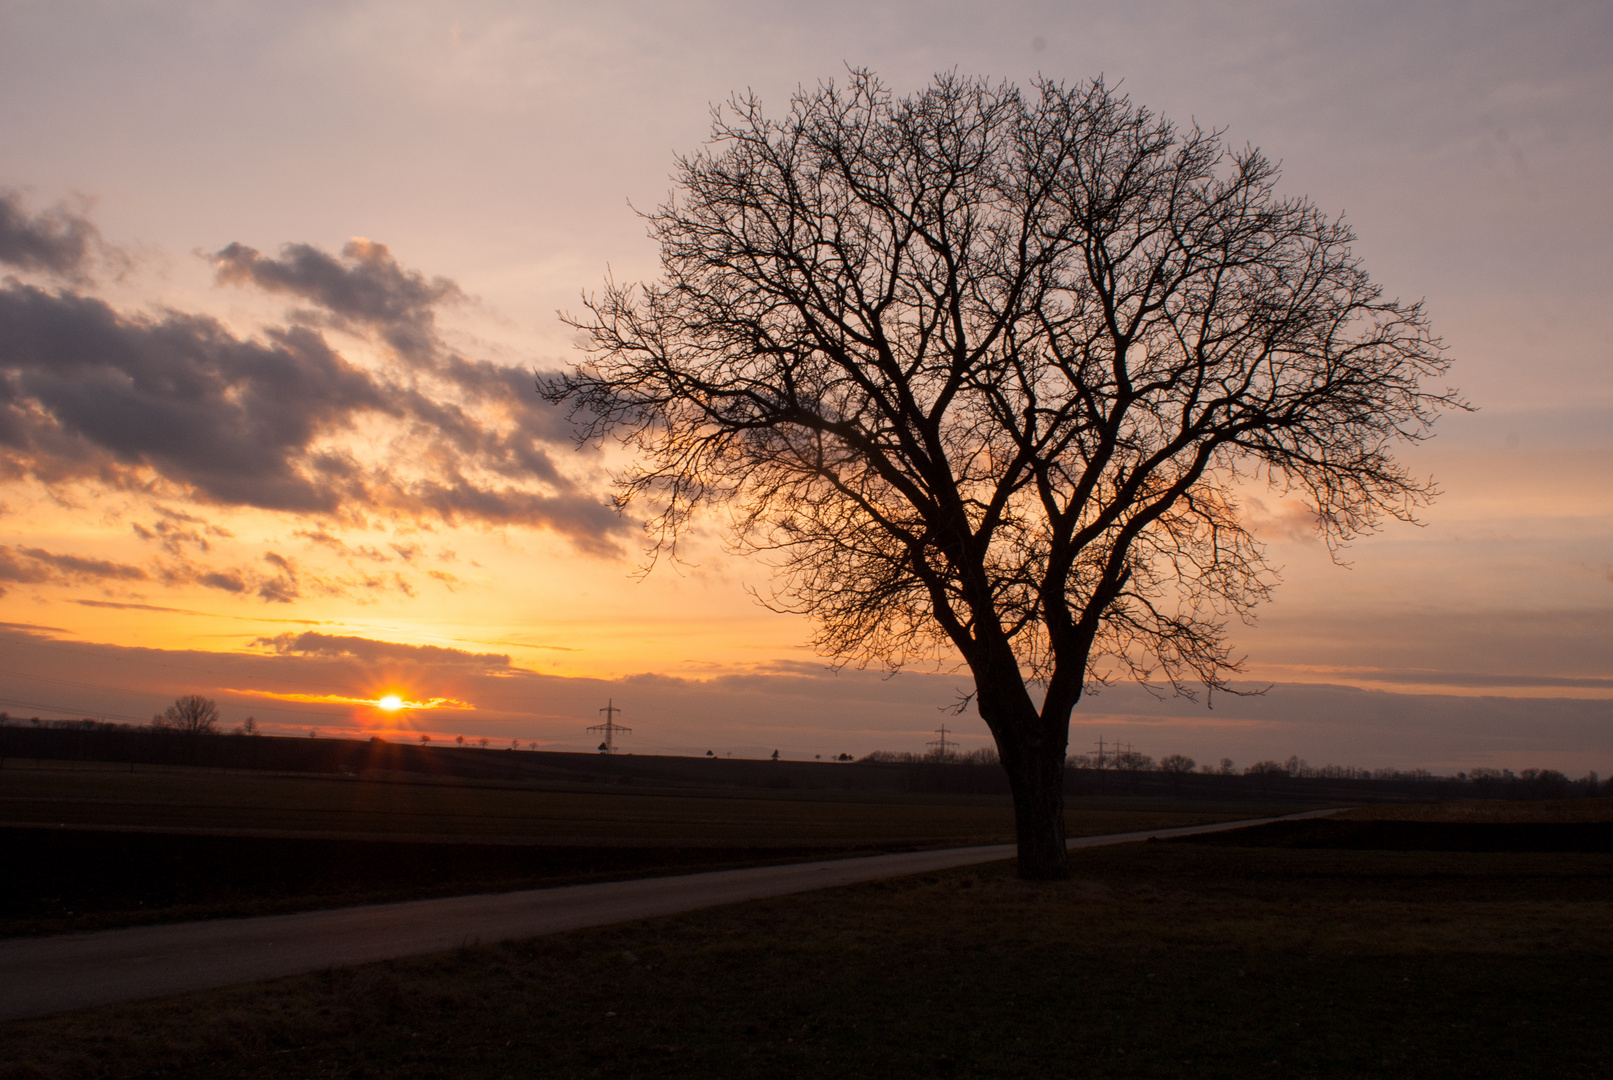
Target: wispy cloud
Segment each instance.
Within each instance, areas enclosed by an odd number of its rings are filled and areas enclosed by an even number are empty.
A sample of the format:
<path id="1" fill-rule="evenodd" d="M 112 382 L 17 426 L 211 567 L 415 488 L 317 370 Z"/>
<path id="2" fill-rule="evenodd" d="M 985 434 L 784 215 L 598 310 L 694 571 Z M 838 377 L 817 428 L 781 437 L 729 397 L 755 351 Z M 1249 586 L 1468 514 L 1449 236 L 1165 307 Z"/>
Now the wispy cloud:
<path id="1" fill-rule="evenodd" d="M 0 545 L 0 582 L 31 584 L 66 582 L 89 583 L 147 581 L 151 576 L 147 571 L 137 566 L 78 555 L 55 553 L 33 547 L 15 547 Z"/>
<path id="2" fill-rule="evenodd" d="M 392 711 L 402 710 L 413 711 L 444 709 L 472 711 L 476 708 L 474 704 L 453 698 L 435 697 L 418 701 L 401 698 L 365 698 L 336 694 L 321 694 L 278 692 L 253 689 L 223 688 L 222 692 L 237 695 L 308 704 L 328 704 L 367 707 Z"/>
<path id="3" fill-rule="evenodd" d="M 244 616 L 133 602 L 123 602 L 87 599 L 78 599 L 73 602 L 85 607 L 125 610 L 138 610 L 237 620 L 258 623 L 274 623 L 304 625 L 321 625 L 323 621 L 311 619 L 272 618 L 260 616 Z"/>
<path id="4" fill-rule="evenodd" d="M 442 665 L 463 666 L 482 670 L 511 668 L 511 660 L 507 654 L 477 653 L 438 646 L 405 644 L 355 636 L 330 635 L 314 632 L 257 638 L 252 644 L 283 656 L 346 658 L 368 661 L 398 659 Z"/>

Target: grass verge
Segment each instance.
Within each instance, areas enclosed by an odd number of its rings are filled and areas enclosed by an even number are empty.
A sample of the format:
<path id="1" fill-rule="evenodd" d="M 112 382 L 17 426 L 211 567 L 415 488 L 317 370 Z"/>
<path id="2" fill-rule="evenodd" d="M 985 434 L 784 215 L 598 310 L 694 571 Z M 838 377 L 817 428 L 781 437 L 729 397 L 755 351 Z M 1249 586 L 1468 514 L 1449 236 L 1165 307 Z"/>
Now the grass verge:
<path id="1" fill-rule="evenodd" d="M 1613 855 L 1588 853 L 1377 851 L 1155 843 L 1073 852 L 1074 880 L 1054 886 L 1019 883 L 1008 864 L 914 877 L 614 927 L 0 1027 L 0 1077 L 60 1080 L 90 1076 L 247 1077 L 1023 1077 L 1606 1077 L 1612 1074 Z"/>

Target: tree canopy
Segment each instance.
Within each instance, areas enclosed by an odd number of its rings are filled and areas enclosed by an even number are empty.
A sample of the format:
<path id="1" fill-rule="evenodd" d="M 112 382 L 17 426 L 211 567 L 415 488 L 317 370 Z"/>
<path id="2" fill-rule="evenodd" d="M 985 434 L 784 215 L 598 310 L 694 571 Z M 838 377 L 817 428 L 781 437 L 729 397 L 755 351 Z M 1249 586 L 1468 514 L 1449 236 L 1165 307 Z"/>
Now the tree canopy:
<path id="1" fill-rule="evenodd" d="M 1239 668 L 1224 637 L 1227 619 L 1247 616 L 1275 581 L 1237 499 L 1240 484 L 1263 481 L 1306 500 L 1330 542 L 1347 541 L 1389 515 L 1408 519 L 1434 492 L 1394 458 L 1395 444 L 1420 439 L 1454 392 L 1422 386 L 1448 366 L 1420 305 L 1387 298 L 1361 267 L 1350 228 L 1303 199 L 1277 193 L 1278 168 L 1256 149 L 1227 147 L 1221 131 L 1175 126 L 1096 80 L 1071 86 L 1043 79 L 1030 89 L 943 74 L 924 92 L 899 99 L 869 73 L 853 72 L 847 83 L 798 92 L 784 118 L 771 121 L 753 97 L 716 111 L 710 145 L 677 161 L 674 198 L 645 217 L 661 251 L 661 281 L 607 285 L 572 322 L 590 341 L 588 361 L 539 387 L 552 400 L 570 403 L 588 438 L 618 437 L 638 452 L 618 484 L 619 505 L 646 505 L 655 550 L 669 551 L 703 505 L 727 507 L 738 548 L 771 556 L 779 573 L 772 604 L 813 617 L 820 649 L 837 660 L 899 667 L 918 658 L 961 656 L 1016 790 L 1023 874 L 1058 877 L 1063 867 L 1063 825 L 1049 822 L 1072 710 L 1088 686 L 1115 678 L 1223 688 Z"/>
<path id="2" fill-rule="evenodd" d="M 186 695 L 179 698 L 161 714 L 153 718 L 155 727 L 188 735 L 199 735 L 215 733 L 219 719 L 219 712 L 215 701 L 199 695 Z"/>

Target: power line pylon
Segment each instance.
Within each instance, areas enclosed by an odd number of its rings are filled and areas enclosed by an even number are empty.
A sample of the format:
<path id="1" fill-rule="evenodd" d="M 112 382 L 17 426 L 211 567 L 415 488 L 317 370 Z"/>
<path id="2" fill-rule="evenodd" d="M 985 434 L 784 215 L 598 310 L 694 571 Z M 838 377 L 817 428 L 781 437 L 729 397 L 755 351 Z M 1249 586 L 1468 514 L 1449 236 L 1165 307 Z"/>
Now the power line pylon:
<path id="1" fill-rule="evenodd" d="M 927 746 L 938 748 L 938 757 L 944 760 L 949 756 L 949 747 L 955 748 L 960 746 L 959 742 L 947 740 L 948 729 L 943 725 L 938 729 L 939 739 L 927 742 Z"/>
<path id="2" fill-rule="evenodd" d="M 607 706 L 598 710 L 607 714 L 607 719 L 604 724 L 591 726 L 586 730 L 590 732 L 603 732 L 604 738 L 598 749 L 601 753 L 608 754 L 614 753 L 615 749 L 614 735 L 621 733 L 631 733 L 631 728 L 620 725 L 614 723 L 614 715 L 622 711 L 614 707 L 612 699 L 608 699 Z"/>

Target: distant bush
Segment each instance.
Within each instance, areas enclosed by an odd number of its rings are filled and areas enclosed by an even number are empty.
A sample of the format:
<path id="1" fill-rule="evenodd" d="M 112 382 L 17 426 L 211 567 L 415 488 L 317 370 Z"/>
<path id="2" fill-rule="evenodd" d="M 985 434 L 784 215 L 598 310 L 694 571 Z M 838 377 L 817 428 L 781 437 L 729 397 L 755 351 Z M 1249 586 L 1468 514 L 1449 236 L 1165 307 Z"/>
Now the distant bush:
<path id="1" fill-rule="evenodd" d="M 965 753 L 952 753 L 942 754 L 934 751 L 924 754 L 917 754 L 909 752 L 874 751 L 857 760 L 861 763 L 884 764 L 946 764 L 999 766 L 1000 760 L 995 748 L 984 747 Z M 843 755 L 842 759 L 849 759 L 849 755 Z"/>

